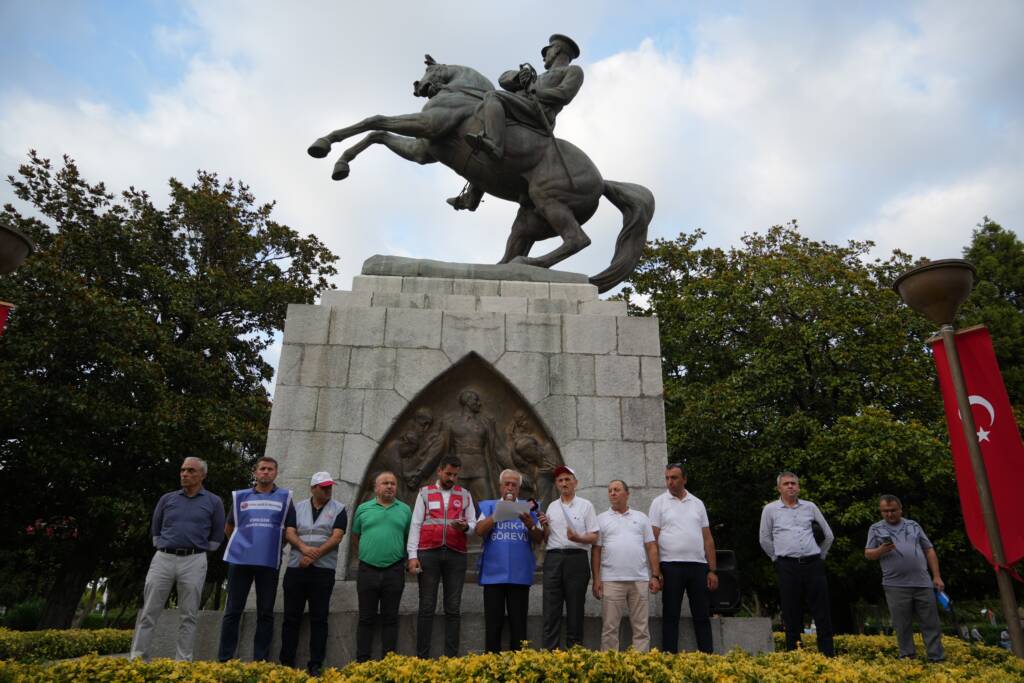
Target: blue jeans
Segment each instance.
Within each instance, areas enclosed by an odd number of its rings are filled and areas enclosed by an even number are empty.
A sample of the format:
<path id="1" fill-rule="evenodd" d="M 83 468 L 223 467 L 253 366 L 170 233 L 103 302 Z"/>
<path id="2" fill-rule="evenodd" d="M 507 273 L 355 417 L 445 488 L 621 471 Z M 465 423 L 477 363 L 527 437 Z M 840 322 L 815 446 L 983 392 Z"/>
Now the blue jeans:
<path id="1" fill-rule="evenodd" d="M 269 661 L 274 621 L 274 608 L 278 579 L 278 568 L 250 565 L 240 565 L 229 563 L 228 568 L 227 600 L 221 626 L 221 631 L 218 652 L 218 660 L 222 662 L 235 658 L 238 640 L 240 621 L 251 586 L 255 583 L 257 611 L 257 625 L 254 640 L 253 661 Z"/>

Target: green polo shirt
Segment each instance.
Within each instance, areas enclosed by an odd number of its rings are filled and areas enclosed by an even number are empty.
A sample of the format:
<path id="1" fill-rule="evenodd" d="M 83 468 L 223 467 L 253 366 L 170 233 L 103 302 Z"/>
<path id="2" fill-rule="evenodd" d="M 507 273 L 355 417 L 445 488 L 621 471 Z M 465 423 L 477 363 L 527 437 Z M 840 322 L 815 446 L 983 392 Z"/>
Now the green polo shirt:
<path id="1" fill-rule="evenodd" d="M 403 559 L 406 553 L 406 544 L 411 522 L 412 512 L 408 505 L 398 500 L 386 507 L 382 505 L 374 498 L 358 506 L 353 522 L 352 533 L 360 536 L 358 553 L 360 561 L 376 567 L 388 567 Z"/>

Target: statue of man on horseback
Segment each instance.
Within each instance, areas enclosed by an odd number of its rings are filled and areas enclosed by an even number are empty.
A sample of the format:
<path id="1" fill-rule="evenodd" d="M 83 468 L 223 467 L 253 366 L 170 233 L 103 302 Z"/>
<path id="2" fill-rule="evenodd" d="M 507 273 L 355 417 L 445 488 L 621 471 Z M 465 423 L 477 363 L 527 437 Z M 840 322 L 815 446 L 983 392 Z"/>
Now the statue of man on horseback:
<path id="1" fill-rule="evenodd" d="M 421 112 L 397 116 L 375 115 L 317 139 L 307 151 L 319 159 L 329 154 L 332 144 L 363 133 L 369 134 L 343 153 L 331 175 L 337 181 L 349 176 L 350 162 L 371 145 L 382 144 L 401 157 L 422 164 L 441 162 L 468 181 L 463 195 L 447 200 L 457 209 L 475 210 L 484 192 L 520 205 L 500 263 L 519 263 L 549 268 L 591 244 L 581 226 L 595 214 L 601 196 L 612 202 L 624 216 L 611 265 L 590 279 L 603 293 L 629 276 L 639 259 L 654 210 L 654 197 L 647 188 L 636 184 L 605 180 L 588 156 L 576 146 L 553 136 L 555 117 L 579 92 L 583 79 L 582 69 L 570 62 L 581 54 L 576 43 L 566 36 L 554 34 L 542 52 L 546 71 L 538 76 L 530 64 L 502 74 L 498 91 L 486 77 L 469 67 L 439 63 L 428 55 L 424 76 L 413 84 L 414 94 L 428 99 Z M 534 257 L 529 254 L 536 242 L 558 236 L 562 243 L 548 253 Z"/>
<path id="2" fill-rule="evenodd" d="M 557 144 L 553 135 L 557 114 L 574 99 L 583 84 L 584 76 L 583 70 L 570 62 L 580 56 L 580 49 L 572 39 L 565 35 L 553 34 L 541 52 L 546 71 L 540 76 L 529 63 L 520 65 L 519 69 L 506 71 L 499 78 L 500 90 L 492 90 L 484 94 L 481 110 L 484 131 L 467 134 L 466 139 L 472 147 L 499 161 L 503 158 L 506 121 L 530 127 L 550 139 L 545 144 Z M 478 207 L 484 191 L 470 183 L 460 195 L 446 200 L 457 210 L 466 209 L 472 211 Z"/>

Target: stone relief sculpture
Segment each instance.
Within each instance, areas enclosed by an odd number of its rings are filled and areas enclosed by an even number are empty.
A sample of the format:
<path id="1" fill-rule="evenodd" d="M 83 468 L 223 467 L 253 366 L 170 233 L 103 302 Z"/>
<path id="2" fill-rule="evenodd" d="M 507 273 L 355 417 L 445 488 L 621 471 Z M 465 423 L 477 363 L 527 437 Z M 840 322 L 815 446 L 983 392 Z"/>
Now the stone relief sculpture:
<path id="1" fill-rule="evenodd" d="M 477 354 L 470 353 L 436 378 L 413 399 L 385 436 L 367 468 L 358 499 L 362 502 L 372 496 L 372 482 L 379 472 L 389 470 L 396 473 L 399 484 L 398 497 L 411 505 L 419 488 L 432 482 L 441 457 L 449 453 L 459 456 L 463 463 L 459 482 L 470 491 L 475 501 L 496 498 L 498 476 L 504 468 L 517 469 L 524 474 L 523 497 L 546 502 L 553 494 L 552 472 L 562 461 L 559 448 L 529 404 L 505 377 Z"/>
<path id="2" fill-rule="evenodd" d="M 517 263 L 549 268 L 591 244 L 582 227 L 594 214 L 603 195 L 624 215 L 611 264 L 589 280 L 603 293 L 630 275 L 642 252 L 656 203 L 651 192 L 641 185 L 605 180 L 590 158 L 574 145 L 553 135 L 555 117 L 576 95 L 583 83 L 583 69 L 570 63 L 581 54 L 578 45 L 567 36 L 555 34 L 541 51 L 546 71 L 539 75 L 529 63 L 502 74 L 498 91 L 490 80 L 470 67 L 440 64 L 427 54 L 425 74 L 413 84 L 415 96 L 428 98 L 421 112 L 396 116 L 375 115 L 319 138 L 307 150 L 315 158 L 327 157 L 333 144 L 364 133 L 370 133 L 344 152 L 333 168 L 332 178 L 340 181 L 350 174 L 350 162 L 370 146 L 379 143 L 404 159 L 423 164 L 442 162 L 468 181 L 462 194 L 448 201 L 456 209 L 475 210 L 484 193 L 516 203 L 519 208 L 500 264 Z M 545 255 L 529 256 L 536 241 L 559 237 L 562 242 Z"/>
<path id="3" fill-rule="evenodd" d="M 549 449 L 542 437 L 538 439 L 538 430 L 531 426 L 530 419 L 524 411 L 517 411 L 507 430 L 507 441 L 514 468 L 522 473 L 524 477 L 521 489 L 521 496 L 528 499 L 532 498 L 538 501 L 547 501 L 552 498 L 553 488 L 553 472 L 557 464 L 549 458 Z"/>
<path id="4" fill-rule="evenodd" d="M 470 491 L 475 501 L 497 498 L 497 477 L 501 470 L 514 467 L 506 445 L 499 437 L 494 418 L 482 411 L 483 403 L 476 389 L 466 388 L 459 393 L 458 401 L 461 409 L 447 415 L 438 426 L 437 432 L 432 435 L 430 446 L 414 479 L 418 483 L 429 483 L 442 457 L 447 454 L 457 455 L 463 463 L 460 474 L 460 484 Z"/>

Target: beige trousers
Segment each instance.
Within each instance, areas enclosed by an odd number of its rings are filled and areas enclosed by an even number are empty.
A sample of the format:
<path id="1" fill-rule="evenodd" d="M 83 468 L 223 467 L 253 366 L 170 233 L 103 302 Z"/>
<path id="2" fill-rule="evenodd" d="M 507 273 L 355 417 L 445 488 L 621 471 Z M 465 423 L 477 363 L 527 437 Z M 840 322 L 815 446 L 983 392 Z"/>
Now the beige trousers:
<path id="1" fill-rule="evenodd" d="M 625 616 L 629 617 L 632 634 L 632 647 L 640 652 L 646 652 L 650 649 L 648 581 L 603 581 L 601 651 L 619 650 L 619 636 L 621 619 Z"/>

